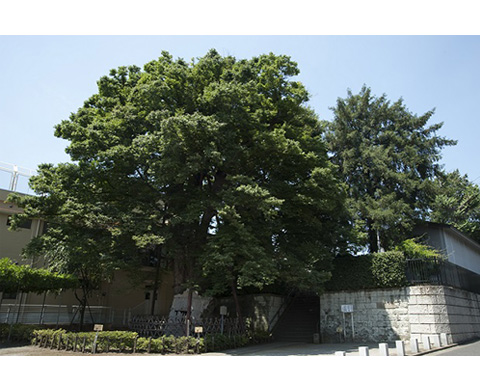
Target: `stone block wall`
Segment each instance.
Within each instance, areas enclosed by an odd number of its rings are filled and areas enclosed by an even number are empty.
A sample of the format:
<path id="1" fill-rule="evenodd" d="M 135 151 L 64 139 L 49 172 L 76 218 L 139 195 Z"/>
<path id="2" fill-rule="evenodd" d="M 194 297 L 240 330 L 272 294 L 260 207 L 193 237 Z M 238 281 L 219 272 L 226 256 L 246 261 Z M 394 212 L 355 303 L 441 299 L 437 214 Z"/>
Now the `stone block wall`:
<path id="1" fill-rule="evenodd" d="M 444 295 L 447 307 L 450 327 L 450 332 L 452 336 L 453 342 L 456 342 L 480 337 L 480 295 L 462 290 L 446 287 L 444 287 Z"/>
<path id="2" fill-rule="evenodd" d="M 321 336 L 323 342 L 351 341 L 354 335 L 356 341 L 382 342 L 399 340 L 407 340 L 413 337 L 420 339 L 424 335 L 431 335 L 446 333 L 452 342 L 458 342 L 474 338 L 480 337 L 480 295 L 451 287 L 427 285 L 393 289 L 354 291 L 345 291 L 325 294 L 321 296 L 320 310 Z M 353 314 L 341 313 L 341 305 L 352 304 L 354 308 Z M 353 315 L 353 327 L 351 321 Z"/>
<path id="3" fill-rule="evenodd" d="M 320 298 L 320 313 L 321 335 L 322 342 L 357 341 L 371 341 L 375 342 L 386 341 L 391 341 L 408 338 L 410 329 L 408 318 L 408 297 L 406 289 L 383 289 L 380 290 L 348 291 L 323 294 Z M 341 305 L 353 305 L 354 313 L 341 313 Z"/>

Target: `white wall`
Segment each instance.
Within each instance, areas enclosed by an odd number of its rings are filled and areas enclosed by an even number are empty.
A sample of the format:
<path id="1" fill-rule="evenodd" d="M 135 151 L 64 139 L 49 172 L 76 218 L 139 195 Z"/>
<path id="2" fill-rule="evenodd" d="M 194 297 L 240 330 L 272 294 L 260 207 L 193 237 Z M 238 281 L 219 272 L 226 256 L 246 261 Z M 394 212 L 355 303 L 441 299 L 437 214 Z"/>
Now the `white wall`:
<path id="1" fill-rule="evenodd" d="M 453 234 L 448 230 L 444 228 L 444 240 L 446 253 L 450 262 L 457 265 L 477 273 L 480 274 L 480 254 L 473 244 L 455 234 Z"/>

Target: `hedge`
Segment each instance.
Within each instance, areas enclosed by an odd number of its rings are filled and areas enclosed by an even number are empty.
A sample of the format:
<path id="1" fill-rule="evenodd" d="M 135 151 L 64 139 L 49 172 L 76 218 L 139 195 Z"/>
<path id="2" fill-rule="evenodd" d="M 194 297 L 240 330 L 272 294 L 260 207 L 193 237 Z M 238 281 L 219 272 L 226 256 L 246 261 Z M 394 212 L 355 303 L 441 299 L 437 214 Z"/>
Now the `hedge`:
<path id="1" fill-rule="evenodd" d="M 40 325 L 16 324 L 0 324 L 0 342 L 7 342 L 10 338 L 10 341 L 22 343 L 29 343 L 34 335 L 34 331 L 38 329 Z"/>
<path id="2" fill-rule="evenodd" d="M 403 252 L 399 251 L 390 251 L 388 252 L 377 253 L 366 255 L 342 257 L 334 260 L 333 265 L 332 278 L 326 283 L 325 287 L 327 291 L 355 290 L 394 287 L 402 287 L 408 285 L 405 272 L 406 262 Z"/>
<path id="3" fill-rule="evenodd" d="M 271 339 L 270 335 L 264 334 L 228 336 L 220 334 L 208 335 L 202 338 L 188 337 L 163 336 L 158 338 L 151 338 L 139 337 L 136 332 L 124 331 L 103 331 L 98 333 L 94 332 L 69 332 L 63 329 L 38 329 L 33 332 L 31 343 L 40 347 L 62 349 L 85 352 L 93 352 L 97 353 L 108 352 L 156 353 L 165 354 L 194 354 L 217 351 L 245 346 L 250 344 L 268 341 Z M 94 348 L 95 336 L 97 340 Z"/>

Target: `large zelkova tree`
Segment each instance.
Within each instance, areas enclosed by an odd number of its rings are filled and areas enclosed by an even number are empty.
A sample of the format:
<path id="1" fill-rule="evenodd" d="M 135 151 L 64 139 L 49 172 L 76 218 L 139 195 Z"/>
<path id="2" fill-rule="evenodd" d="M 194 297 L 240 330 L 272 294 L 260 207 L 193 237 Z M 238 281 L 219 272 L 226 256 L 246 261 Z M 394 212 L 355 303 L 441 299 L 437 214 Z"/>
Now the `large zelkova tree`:
<path id="1" fill-rule="evenodd" d="M 168 53 L 140 68 L 134 66 L 117 68 L 99 80 L 97 93 L 88 99 L 82 108 L 56 127 L 55 135 L 71 142 L 67 149 L 74 163 L 55 166 L 43 165 L 31 185 L 39 196 L 26 198 L 21 204 L 29 216 L 38 216 L 54 223 L 41 239 L 43 245 L 68 247 L 68 258 L 94 263 L 120 256 L 125 263 L 135 258 L 135 253 L 150 252 L 173 266 L 176 293 L 194 289 L 219 293 L 229 291 L 236 297 L 237 292 L 247 286 L 261 287 L 279 281 L 303 289 L 319 290 L 329 275 L 330 259 L 348 243 L 344 191 L 329 161 L 319 122 L 314 112 L 307 107 L 308 93 L 301 83 L 293 79 L 300 71 L 288 56 L 264 55 L 247 60 L 223 57 L 213 50 L 205 56 L 189 63 L 181 59 L 174 60 Z"/>
<path id="2" fill-rule="evenodd" d="M 432 194 L 432 181 L 440 171 L 441 148 L 457 142 L 436 135 L 442 124 L 428 124 L 435 110 L 429 111 L 419 116 L 409 112 L 402 99 L 392 103 L 383 95 L 379 97 L 373 95 L 370 88 L 364 86 L 358 94 L 354 94 L 350 91 L 345 99 L 339 98 L 333 110 L 334 118 L 328 125 L 327 138 L 332 161 L 339 167 L 339 175 L 348 187 L 348 204 L 360 243 L 367 246 L 370 252 L 390 249 L 406 238 L 415 220 L 427 218 L 429 210 L 429 200 Z"/>
<path id="3" fill-rule="evenodd" d="M 433 222 L 449 224 L 453 226 L 476 241 L 480 243 L 480 188 L 468 179 L 467 175 L 462 175 L 456 170 L 448 173 L 443 172 L 437 176 L 434 182 L 434 189 L 429 219 Z"/>

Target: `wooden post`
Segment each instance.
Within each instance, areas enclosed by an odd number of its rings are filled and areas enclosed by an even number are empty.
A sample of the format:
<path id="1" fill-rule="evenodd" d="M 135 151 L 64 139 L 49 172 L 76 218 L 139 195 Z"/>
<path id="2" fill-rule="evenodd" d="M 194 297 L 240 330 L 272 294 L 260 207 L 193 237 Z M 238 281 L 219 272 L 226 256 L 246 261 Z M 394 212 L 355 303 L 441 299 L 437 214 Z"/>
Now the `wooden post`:
<path id="1" fill-rule="evenodd" d="M 132 353 L 136 353 L 137 343 L 138 336 L 136 336 L 134 340 Z"/>
<path id="2" fill-rule="evenodd" d="M 57 349 L 60 350 L 61 348 L 62 338 L 62 334 L 59 334 L 58 341 Z"/>

